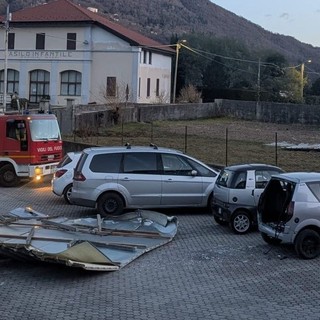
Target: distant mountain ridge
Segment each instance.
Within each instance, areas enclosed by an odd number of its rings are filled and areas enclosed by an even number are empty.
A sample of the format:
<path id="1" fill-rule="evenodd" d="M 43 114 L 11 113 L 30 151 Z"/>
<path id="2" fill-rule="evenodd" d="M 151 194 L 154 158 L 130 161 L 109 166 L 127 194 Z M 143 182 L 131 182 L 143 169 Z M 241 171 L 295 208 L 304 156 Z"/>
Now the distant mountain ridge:
<path id="1" fill-rule="evenodd" d="M 224 9 L 208 0 L 141 0 L 137 1 L 127 0 L 119 0 L 115 1 L 105 0 L 73 0 L 74 3 L 78 3 L 85 7 L 92 7 L 96 8 L 112 20 L 129 28 L 131 28 L 149 37 L 166 44 L 169 42 L 172 35 L 177 35 L 183 38 L 183 34 L 194 32 L 219 38 L 226 37 L 232 39 L 237 39 L 241 41 L 250 48 L 256 50 L 270 50 L 279 52 L 286 57 L 289 62 L 296 64 L 303 62 L 310 59 L 313 60 L 312 67 L 313 70 L 320 72 L 320 64 L 316 63 L 320 55 L 320 48 L 300 42 L 293 37 L 272 33 L 253 23 Z M 11 12 L 22 8 L 41 4 L 49 1 L 37 0 L 15 0 L 10 3 Z M 5 5 L 2 1 L 0 5 L 1 15 L 5 12 Z"/>

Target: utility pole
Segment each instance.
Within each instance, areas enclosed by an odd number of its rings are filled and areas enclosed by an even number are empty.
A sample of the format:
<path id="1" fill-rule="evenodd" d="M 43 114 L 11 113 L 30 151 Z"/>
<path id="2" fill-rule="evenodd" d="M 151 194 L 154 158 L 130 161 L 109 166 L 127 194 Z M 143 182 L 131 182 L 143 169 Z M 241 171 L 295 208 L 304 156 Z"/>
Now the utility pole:
<path id="1" fill-rule="evenodd" d="M 176 44 L 176 54 L 175 69 L 174 76 L 173 93 L 173 97 L 172 102 L 175 103 L 176 101 L 176 93 L 177 81 L 178 65 L 179 55 L 179 51 L 181 48 L 182 47 L 181 43 L 185 43 L 187 41 L 185 40 L 179 40 Z"/>
<path id="2" fill-rule="evenodd" d="M 261 86 L 261 60 L 259 57 L 258 66 L 258 70 L 257 87 L 257 105 L 261 104 L 260 103 Z"/>
<path id="3" fill-rule="evenodd" d="M 301 101 L 303 104 L 304 100 L 303 94 L 304 88 L 304 70 L 305 64 L 303 63 L 301 64 L 300 77 L 300 93 Z"/>
<path id="4" fill-rule="evenodd" d="M 181 45 L 182 44 L 178 43 L 176 45 L 176 56 L 175 67 L 174 78 L 173 95 L 173 101 L 171 102 L 175 103 L 176 101 L 176 90 L 177 80 L 178 64 L 179 55 L 179 51 L 181 47 Z"/>
<path id="5" fill-rule="evenodd" d="M 301 101 L 303 104 L 304 100 L 304 83 L 305 85 L 304 79 L 304 75 L 305 63 L 310 63 L 313 61 L 310 59 L 306 61 L 302 63 L 301 62 L 300 77 L 300 93 Z"/>
<path id="6" fill-rule="evenodd" d="M 4 78 L 3 97 L 3 111 L 6 112 L 7 84 L 7 75 L 8 51 L 8 40 L 9 26 L 10 16 L 9 9 L 9 5 L 7 5 L 6 19 L 4 23 L 5 33 L 4 38 L 5 36 L 4 41 L 5 46 L 4 49 Z"/>

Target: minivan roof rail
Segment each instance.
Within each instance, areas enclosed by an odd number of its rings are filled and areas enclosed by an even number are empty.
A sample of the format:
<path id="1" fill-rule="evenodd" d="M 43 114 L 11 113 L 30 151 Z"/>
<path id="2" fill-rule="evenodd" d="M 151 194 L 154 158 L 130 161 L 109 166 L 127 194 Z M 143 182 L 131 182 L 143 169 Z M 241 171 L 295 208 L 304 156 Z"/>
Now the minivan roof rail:
<path id="1" fill-rule="evenodd" d="M 152 143 L 150 143 L 150 147 L 153 147 L 154 149 L 158 149 L 157 145 L 156 145 Z"/>

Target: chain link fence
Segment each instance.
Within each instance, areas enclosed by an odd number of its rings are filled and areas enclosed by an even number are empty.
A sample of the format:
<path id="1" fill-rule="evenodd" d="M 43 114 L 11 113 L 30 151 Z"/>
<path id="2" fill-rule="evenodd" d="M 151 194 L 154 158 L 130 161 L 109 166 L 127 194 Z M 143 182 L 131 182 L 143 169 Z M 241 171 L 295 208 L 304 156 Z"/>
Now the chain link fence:
<path id="1" fill-rule="evenodd" d="M 254 121 L 241 121 L 236 119 L 216 118 L 212 119 L 185 121 L 164 121 L 145 123 L 121 123 L 115 126 L 91 128 L 90 132 L 81 132 L 64 138 L 77 143 L 85 143 L 100 146 L 110 146 L 130 144 L 139 146 L 152 144 L 162 147 L 178 149 L 209 164 L 220 167 L 238 163 L 265 163 L 277 165 L 287 171 L 319 171 L 320 167 L 318 143 L 319 139 L 319 127 L 310 125 L 261 123 Z"/>

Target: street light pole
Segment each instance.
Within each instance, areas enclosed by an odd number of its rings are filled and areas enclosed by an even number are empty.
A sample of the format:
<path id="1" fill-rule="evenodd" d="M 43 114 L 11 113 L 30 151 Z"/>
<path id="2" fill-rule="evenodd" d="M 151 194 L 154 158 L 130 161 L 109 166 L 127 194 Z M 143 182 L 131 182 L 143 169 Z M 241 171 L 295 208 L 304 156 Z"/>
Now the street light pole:
<path id="1" fill-rule="evenodd" d="M 300 92 L 301 102 L 304 102 L 304 98 L 303 94 L 304 90 L 304 74 L 305 62 L 303 62 L 302 64 L 301 62 L 300 77 Z M 305 61 L 309 63 L 313 62 L 310 60 Z"/>
<path id="2" fill-rule="evenodd" d="M 179 51 L 181 47 L 181 45 L 182 44 L 178 43 L 176 45 L 176 52 L 175 69 L 174 78 L 173 95 L 173 103 L 177 102 L 176 101 L 176 91 L 177 79 L 178 63 L 179 55 Z"/>
<path id="3" fill-rule="evenodd" d="M 304 83 L 304 70 L 305 64 L 303 63 L 301 64 L 300 77 L 300 93 L 301 101 L 302 103 L 304 99 L 303 99 Z"/>

